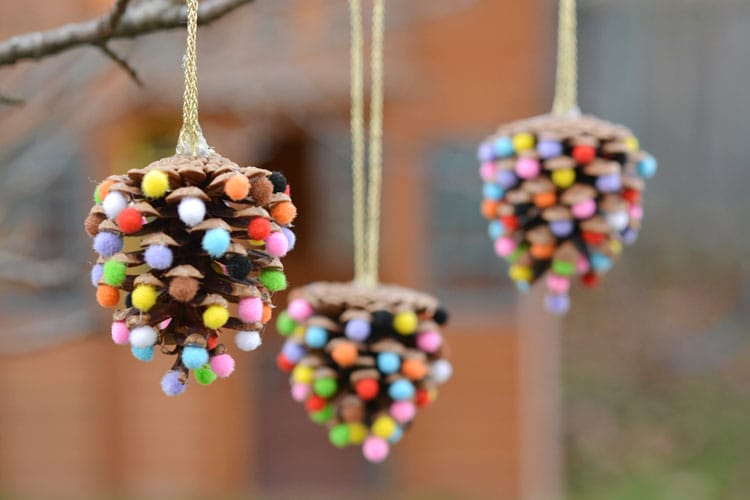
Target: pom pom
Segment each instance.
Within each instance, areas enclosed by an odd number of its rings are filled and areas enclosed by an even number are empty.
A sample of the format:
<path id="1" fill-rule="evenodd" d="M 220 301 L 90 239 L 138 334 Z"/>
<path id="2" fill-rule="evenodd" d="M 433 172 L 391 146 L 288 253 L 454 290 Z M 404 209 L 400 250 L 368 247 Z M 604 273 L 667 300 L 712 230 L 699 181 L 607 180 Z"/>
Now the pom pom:
<path id="1" fill-rule="evenodd" d="M 192 227 L 203 221 L 206 214 L 206 206 L 202 200 L 194 197 L 186 197 L 181 200 L 178 206 L 178 214 L 181 221 L 188 226 Z"/>
<path id="2" fill-rule="evenodd" d="M 638 164 L 637 169 L 638 173 L 641 177 L 648 178 L 653 177 L 656 173 L 658 169 L 658 164 L 656 159 L 652 156 L 648 156 L 642 160 Z"/>
<path id="3" fill-rule="evenodd" d="M 215 330 L 220 328 L 226 324 L 229 318 L 229 311 L 224 307 L 218 304 L 214 304 L 207 307 L 203 314 L 203 323 L 207 328 Z"/>
<path id="4" fill-rule="evenodd" d="M 288 243 L 288 251 L 292 251 L 294 248 L 296 244 L 296 235 L 290 229 L 286 227 L 282 227 L 281 229 L 283 233 L 287 239 Z"/>
<path id="5" fill-rule="evenodd" d="M 286 358 L 292 363 L 297 363 L 304 356 L 306 352 L 303 346 L 295 342 L 287 340 L 283 345 L 282 352 Z"/>
<path id="6" fill-rule="evenodd" d="M 401 360 L 399 356 L 395 353 L 391 352 L 382 352 L 377 355 L 377 366 L 380 371 L 385 375 L 396 373 L 400 370 L 401 364 Z"/>
<path id="7" fill-rule="evenodd" d="M 403 335 L 408 335 L 412 334 L 416 331 L 418 324 L 418 319 L 416 314 L 412 311 L 402 311 L 395 315 L 393 322 L 393 326 L 396 331 L 397 332 Z"/>
<path id="8" fill-rule="evenodd" d="M 103 275 L 103 264 L 95 264 L 92 268 L 90 274 L 91 283 L 95 287 L 97 287 Z"/>
<path id="9" fill-rule="evenodd" d="M 261 271 L 260 276 L 260 282 L 271 292 L 280 291 L 286 289 L 287 285 L 286 277 L 282 271 L 268 268 Z"/>
<path id="10" fill-rule="evenodd" d="M 438 384 L 442 384 L 446 382 L 451 378 L 453 370 L 452 365 L 448 361 L 444 359 L 440 359 L 433 362 L 430 368 L 430 375 Z"/>
<path id="11" fill-rule="evenodd" d="M 111 336 L 114 343 L 119 345 L 123 345 L 128 344 L 129 340 L 130 332 L 127 327 L 123 321 L 114 321 L 111 326 Z"/>
<path id="12" fill-rule="evenodd" d="M 367 438 L 366 438 L 363 444 L 363 455 L 368 462 L 373 463 L 382 463 L 388 457 L 389 451 L 389 444 L 383 438 L 372 436 Z"/>
<path id="13" fill-rule="evenodd" d="M 252 297 L 240 300 L 238 308 L 238 313 L 239 317 L 243 322 L 248 323 L 258 322 L 261 321 L 263 309 L 263 304 L 261 298 Z"/>
<path id="14" fill-rule="evenodd" d="M 273 232 L 266 238 L 265 247 L 268 254 L 273 257 L 284 257 L 288 251 L 288 241 L 282 232 Z"/>
<path id="15" fill-rule="evenodd" d="M 293 369 L 291 379 L 296 383 L 312 384 L 314 376 L 314 372 L 312 368 L 308 366 L 302 365 L 298 365 Z"/>
<path id="16" fill-rule="evenodd" d="M 383 335 L 393 332 L 392 328 L 394 316 L 392 313 L 386 310 L 376 310 L 372 315 L 371 332 L 379 335 Z"/>
<path id="17" fill-rule="evenodd" d="M 126 208 L 129 203 L 123 194 L 119 192 L 109 192 L 103 200 L 102 205 L 107 218 L 114 220 L 120 213 L 120 212 Z"/>
<path id="18" fill-rule="evenodd" d="M 274 193 L 284 193 L 287 188 L 287 181 L 284 175 L 280 172 L 274 171 L 268 178 L 272 184 Z"/>
<path id="19" fill-rule="evenodd" d="M 149 311 L 156 303 L 158 294 L 155 288 L 150 285 L 142 285 L 138 285 L 133 291 L 131 298 L 133 306 L 140 311 L 145 312 Z"/>
<path id="20" fill-rule="evenodd" d="M 332 349 L 331 354 L 332 359 L 339 365 L 343 367 L 348 367 L 353 365 L 356 361 L 358 354 L 357 346 L 351 342 L 341 342 Z"/>
<path id="21" fill-rule="evenodd" d="M 286 336 L 291 335 L 294 331 L 297 325 L 295 321 L 291 317 L 287 311 L 282 311 L 284 312 L 280 313 L 277 319 L 276 326 L 277 329 L 280 334 Z"/>
<path id="22" fill-rule="evenodd" d="M 347 321 L 345 328 L 345 335 L 352 340 L 359 342 L 363 342 L 370 336 L 370 323 L 364 319 L 359 318 L 355 318 Z"/>
<path id="23" fill-rule="evenodd" d="M 129 343 L 135 347 L 146 347 L 153 346 L 157 340 L 157 333 L 155 329 L 150 326 L 145 325 L 134 328 L 130 333 L 129 338 Z"/>
<path id="24" fill-rule="evenodd" d="M 143 178 L 141 184 L 141 189 L 143 193 L 147 198 L 156 199 L 162 198 L 169 189 L 169 178 L 166 172 L 159 170 L 152 170 L 147 172 Z"/>
<path id="25" fill-rule="evenodd" d="M 338 448 L 344 448 L 349 444 L 350 438 L 349 434 L 350 434 L 349 426 L 346 424 L 337 424 L 332 427 L 329 432 L 329 440 L 332 444 Z"/>
<path id="26" fill-rule="evenodd" d="M 414 387 L 409 381 L 401 379 L 396 381 L 389 386 L 388 390 L 389 396 L 395 401 L 409 400 L 414 397 L 415 391 Z"/>
<path id="27" fill-rule="evenodd" d="M 310 389 L 310 385 L 301 383 L 293 383 L 291 389 L 291 394 L 293 399 L 298 402 L 304 402 L 309 397 L 311 388 Z"/>
<path id="28" fill-rule="evenodd" d="M 433 319 L 438 325 L 442 325 L 446 324 L 449 318 L 449 314 L 447 310 L 441 307 L 434 312 Z"/>
<path id="29" fill-rule="evenodd" d="M 206 349 L 202 347 L 192 345 L 188 345 L 183 348 L 181 355 L 181 359 L 182 363 L 186 368 L 196 370 L 206 364 L 209 359 L 209 355 Z"/>
<path id="30" fill-rule="evenodd" d="M 134 357 L 140 361 L 149 362 L 153 360 L 154 352 L 154 346 L 143 347 L 131 346 L 131 352 Z"/>
<path id="31" fill-rule="evenodd" d="M 560 315 L 564 314 L 569 311 L 570 304 L 570 300 L 568 294 L 560 294 L 552 293 L 545 296 L 545 307 L 547 311 L 553 314 Z"/>
<path id="32" fill-rule="evenodd" d="M 403 435 L 403 431 L 401 427 L 397 426 L 393 433 L 387 440 L 389 443 L 393 444 L 397 443 L 402 439 Z"/>
<path id="33" fill-rule="evenodd" d="M 326 399 L 318 395 L 312 395 L 305 403 L 305 407 L 308 412 L 316 412 L 321 410 L 326 407 L 327 403 Z"/>
<path id="34" fill-rule="evenodd" d="M 100 232 L 94 237 L 93 244 L 93 249 L 103 257 L 110 257 L 123 250 L 123 240 L 116 234 L 109 232 Z"/>
<path id="35" fill-rule="evenodd" d="M 261 345 L 262 341 L 261 337 L 259 332 L 255 331 L 238 331 L 234 338 L 236 344 L 239 349 L 243 351 L 254 351 Z"/>
<path id="36" fill-rule="evenodd" d="M 96 188 L 94 194 L 94 200 L 96 204 L 101 204 L 103 199 L 106 198 L 109 193 L 109 190 L 114 183 L 115 183 L 114 179 L 108 179 L 101 182 Z"/>
<path id="37" fill-rule="evenodd" d="M 258 178 L 254 178 L 250 188 L 250 195 L 256 203 L 261 206 L 265 206 L 270 202 L 273 192 L 273 185 L 271 181 L 263 176 Z"/>
<path id="38" fill-rule="evenodd" d="M 211 256 L 215 258 L 221 257 L 228 249 L 231 243 L 231 237 L 228 231 L 222 228 L 213 228 L 206 231 L 202 240 L 202 248 Z"/>
<path id="39" fill-rule="evenodd" d="M 350 422 L 346 424 L 349 428 L 349 439 L 351 444 L 356 445 L 362 444 L 366 438 L 368 433 L 368 429 L 363 423 L 359 422 Z"/>
<path id="40" fill-rule="evenodd" d="M 310 414 L 310 417 L 313 422 L 320 424 L 324 424 L 332 419 L 335 413 L 333 407 L 329 404 L 322 409 L 316 412 Z"/>
<path id="41" fill-rule="evenodd" d="M 161 388 L 164 394 L 168 396 L 176 396 L 182 394 L 186 389 L 186 384 L 182 383 L 181 378 L 182 372 L 170 369 L 163 377 L 161 381 Z"/>
<path id="42" fill-rule="evenodd" d="M 401 372 L 410 380 L 414 381 L 418 381 L 422 379 L 426 376 L 428 371 L 427 367 L 423 361 L 419 359 L 415 358 L 411 358 L 403 361 L 401 368 Z"/>
<path id="43" fill-rule="evenodd" d="M 310 303 L 303 299 L 298 298 L 291 301 L 288 306 L 287 311 L 290 318 L 297 322 L 305 321 L 313 315 L 313 309 Z"/>
<path id="44" fill-rule="evenodd" d="M 211 369 L 218 377 L 222 378 L 226 378 L 234 371 L 235 367 L 235 362 L 233 358 L 228 354 L 224 353 L 219 355 L 213 356 L 210 360 L 210 365 Z"/>
<path id="45" fill-rule="evenodd" d="M 246 176 L 239 174 L 235 174 L 227 180 L 224 187 L 225 193 L 231 200 L 236 201 L 242 200 L 248 196 L 250 189 L 250 183 Z"/>
<path id="46" fill-rule="evenodd" d="M 390 407 L 389 413 L 399 424 L 404 424 L 414 419 L 416 412 L 416 407 L 411 401 L 395 401 Z"/>
<path id="47" fill-rule="evenodd" d="M 100 306 L 107 308 L 114 308 L 119 302 L 119 291 L 115 288 L 108 285 L 100 284 L 97 288 L 96 297 L 98 302 Z"/>
<path id="48" fill-rule="evenodd" d="M 395 420 L 391 417 L 387 415 L 383 415 L 376 418 L 372 425 L 372 431 L 375 436 L 385 439 L 389 438 L 395 431 L 397 424 Z"/>
<path id="49" fill-rule="evenodd" d="M 140 211 L 133 207 L 127 207 L 118 213 L 116 220 L 121 231 L 126 234 L 132 234 L 141 230 L 143 226 L 143 217 Z"/>
<path id="50" fill-rule="evenodd" d="M 328 332 L 324 328 L 317 326 L 311 326 L 306 329 L 305 335 L 305 342 L 309 347 L 317 349 L 324 347 L 328 340 Z"/>
<path id="51" fill-rule="evenodd" d="M 270 212 L 272 218 L 277 221 L 281 225 L 287 225 L 291 223 L 296 217 L 297 213 L 297 209 L 291 202 L 287 201 L 283 201 L 272 208 Z"/>
<path id="52" fill-rule="evenodd" d="M 125 280 L 127 267 L 125 263 L 118 261 L 111 260 L 104 264 L 102 278 L 106 284 L 115 287 L 119 287 Z"/>
<path id="53" fill-rule="evenodd" d="M 217 376 L 207 365 L 203 367 L 199 368 L 194 371 L 194 377 L 197 383 L 201 385 L 209 385 L 216 380 Z"/>
<path id="54" fill-rule="evenodd" d="M 226 260 L 225 264 L 228 274 L 233 278 L 239 280 L 245 280 L 250 272 L 253 270 L 253 265 L 250 259 L 246 257 L 238 255 L 234 255 Z"/>
<path id="55" fill-rule="evenodd" d="M 596 156 L 596 148 L 588 145 L 578 145 L 573 148 L 572 152 L 572 156 L 577 164 L 584 165 L 589 163 L 593 161 Z"/>
<path id="56" fill-rule="evenodd" d="M 178 277 L 171 280 L 169 287 L 169 295 L 179 302 L 190 302 L 195 296 L 199 288 L 199 282 L 195 279 L 183 277 Z"/>
<path id="57" fill-rule="evenodd" d="M 152 244 L 144 251 L 144 258 L 147 265 L 154 269 L 161 270 L 166 270 L 172 266 L 173 258 L 173 252 L 166 245 L 158 244 Z"/>
<path id="58" fill-rule="evenodd" d="M 291 373 L 295 365 L 289 360 L 285 357 L 283 353 L 278 353 L 276 359 L 276 365 L 282 372 L 287 373 Z"/>
<path id="59" fill-rule="evenodd" d="M 355 391 L 359 397 L 363 400 L 368 401 L 375 399 L 379 393 L 379 384 L 375 379 L 366 378 L 358 381 L 355 385 Z"/>
<path id="60" fill-rule="evenodd" d="M 250 239 L 257 241 L 263 241 L 269 236 L 271 229 L 271 225 L 269 220 L 265 218 L 261 217 L 256 217 L 251 219 L 248 225 L 248 235 Z"/>
<path id="61" fill-rule="evenodd" d="M 517 162 L 515 166 L 515 171 L 518 176 L 523 179 L 531 179 L 539 175 L 541 168 L 538 160 L 534 158 L 528 157 L 521 157 Z"/>
<path id="62" fill-rule="evenodd" d="M 333 397 L 336 393 L 338 389 L 338 384 L 336 379 L 329 377 L 326 377 L 315 380 L 313 384 L 313 389 L 316 394 L 324 398 L 329 398 Z"/>
<path id="63" fill-rule="evenodd" d="M 426 331 L 418 334 L 416 342 L 417 347 L 423 351 L 429 353 L 433 353 L 437 352 L 440 348 L 442 344 L 442 337 L 440 333 L 436 331 Z"/>

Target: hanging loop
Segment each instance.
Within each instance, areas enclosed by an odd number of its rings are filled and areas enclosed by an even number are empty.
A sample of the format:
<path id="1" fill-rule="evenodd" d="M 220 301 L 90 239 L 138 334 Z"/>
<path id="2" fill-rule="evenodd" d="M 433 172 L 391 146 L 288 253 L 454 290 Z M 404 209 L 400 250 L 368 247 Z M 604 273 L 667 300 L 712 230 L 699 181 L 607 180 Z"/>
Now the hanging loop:
<path id="1" fill-rule="evenodd" d="M 560 0 L 559 5 L 558 39 L 555 93 L 552 113 L 559 116 L 578 116 L 580 112 L 577 100 L 577 29 L 576 0 Z"/>

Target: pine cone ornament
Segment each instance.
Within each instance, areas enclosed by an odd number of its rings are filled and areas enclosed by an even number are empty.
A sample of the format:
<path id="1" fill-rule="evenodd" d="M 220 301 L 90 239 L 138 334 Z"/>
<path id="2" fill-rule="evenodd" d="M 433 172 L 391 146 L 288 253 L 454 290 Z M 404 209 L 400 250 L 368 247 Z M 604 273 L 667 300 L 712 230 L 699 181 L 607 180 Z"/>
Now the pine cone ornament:
<path id="1" fill-rule="evenodd" d="M 156 349 L 177 359 L 161 381 L 163 391 L 172 397 L 185 391 L 190 369 L 199 384 L 204 385 L 231 374 L 236 364 L 221 341 L 228 330 L 235 330 L 235 343 L 240 350 L 251 351 L 260 346 L 262 326 L 270 320 L 273 306 L 272 293 L 287 288 L 281 260 L 294 245 L 295 237 L 289 227 L 297 214 L 282 174 L 253 167 L 240 168 L 237 164 L 216 154 L 205 157 L 178 155 L 157 161 L 144 168 L 109 177 L 95 189 L 95 202 L 84 224 L 99 257 L 90 274 L 98 302 L 104 308 L 114 308 L 111 339 L 118 344 L 130 344 L 133 355 L 139 360 L 150 361 Z"/>
<path id="2" fill-rule="evenodd" d="M 447 321 L 447 313 L 432 296 L 401 287 L 382 285 L 372 288 L 362 288 L 352 283 L 335 283 L 319 282 L 291 291 L 289 307 L 277 318 L 277 330 L 288 338 L 276 360 L 281 371 L 289 372 L 292 398 L 303 404 L 314 422 L 327 427 L 331 444 L 341 448 L 352 445 L 361 446 L 366 460 L 377 463 L 386 459 L 391 445 L 399 441 L 414 419 L 417 409 L 429 405 L 437 397 L 437 386 L 450 378 L 453 368 L 444 357 L 446 350 L 439 327 Z"/>
<path id="3" fill-rule="evenodd" d="M 589 116 L 568 117 L 546 115 L 503 125 L 479 147 L 478 156 L 481 163 L 480 176 L 484 182 L 481 212 L 490 222 L 488 230 L 497 255 L 509 261 L 509 276 L 522 291 L 544 276 L 548 292 L 545 301 L 546 310 L 557 315 L 567 313 L 570 302 L 568 293 L 573 276 L 579 276 L 585 285 L 594 287 L 622 252 L 623 244 L 635 243 L 643 215 L 641 196 L 645 181 L 656 173 L 657 163 L 654 157 L 639 149 L 638 141 L 629 129 Z"/>

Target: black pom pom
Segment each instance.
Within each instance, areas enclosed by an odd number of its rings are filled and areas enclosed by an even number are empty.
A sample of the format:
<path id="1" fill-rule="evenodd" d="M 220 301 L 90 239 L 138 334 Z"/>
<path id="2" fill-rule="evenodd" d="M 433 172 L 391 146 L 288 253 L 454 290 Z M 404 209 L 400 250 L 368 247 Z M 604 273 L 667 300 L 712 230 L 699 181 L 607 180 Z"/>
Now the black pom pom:
<path id="1" fill-rule="evenodd" d="M 449 318 L 449 314 L 447 310 L 441 307 L 435 311 L 433 318 L 436 323 L 440 325 L 441 325 L 445 324 L 448 320 Z"/>
<path id="2" fill-rule="evenodd" d="M 287 185 L 287 181 L 284 175 L 281 172 L 275 171 L 269 176 L 269 179 L 273 185 L 273 193 L 282 193 L 286 191 Z"/>
<path id="3" fill-rule="evenodd" d="M 248 258 L 238 255 L 236 255 L 229 258 L 225 263 L 229 275 L 233 278 L 239 280 L 244 280 L 254 267 L 252 263 Z"/>
<path id="4" fill-rule="evenodd" d="M 125 298 L 125 306 L 126 308 L 130 308 L 133 307 L 132 304 L 132 293 L 128 293 Z"/>
<path id="5" fill-rule="evenodd" d="M 390 312 L 386 310 L 379 310 L 372 313 L 372 321 L 371 326 L 372 334 L 378 335 L 384 335 L 393 331 L 393 323 L 394 315 Z"/>

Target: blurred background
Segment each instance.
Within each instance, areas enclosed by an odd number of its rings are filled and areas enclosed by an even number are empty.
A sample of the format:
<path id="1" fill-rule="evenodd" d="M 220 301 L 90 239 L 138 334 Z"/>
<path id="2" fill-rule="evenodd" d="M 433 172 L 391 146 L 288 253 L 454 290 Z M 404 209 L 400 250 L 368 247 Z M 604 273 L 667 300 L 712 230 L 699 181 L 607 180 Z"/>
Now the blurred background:
<path id="1" fill-rule="evenodd" d="M 662 168 L 646 189 L 646 224 L 637 245 L 629 249 L 597 291 L 574 291 L 572 311 L 560 321 L 543 314 L 539 295 L 517 296 L 492 250 L 479 209 L 481 187 L 474 153 L 476 144 L 501 123 L 549 111 L 554 69 L 556 2 L 549 0 L 415 0 L 388 2 L 386 52 L 385 168 L 382 279 L 433 292 L 453 311 L 448 334 L 456 374 L 383 466 L 367 465 L 355 449 L 337 451 L 288 394 L 288 383 L 273 362 L 281 341 L 269 326 L 262 349 L 239 357 L 235 375 L 208 388 L 195 386 L 177 400 L 163 397 L 158 383 L 169 362 L 162 357 L 144 365 L 110 342 L 107 313 L 97 307 L 87 274 L 93 255 L 82 225 L 97 180 L 173 153 L 180 122 L 184 33 L 180 30 L 112 44 L 140 74 L 142 89 L 98 50 L 87 46 L 44 60 L 0 68 L 0 93 L 25 101 L 0 110 L 0 498 L 136 498 L 141 499 L 350 498 L 554 500 L 741 500 L 750 488 L 750 278 L 747 221 L 750 211 L 750 91 L 750 3 L 744 0 L 580 0 L 580 102 L 583 110 L 631 127 Z M 234 161 L 285 171 L 300 211 L 297 249 L 284 261 L 292 287 L 320 279 L 349 280 L 352 266 L 349 153 L 348 14 L 344 0 L 257 0 L 198 32 L 201 121 L 210 144 Z M 0 38 L 96 17 L 111 8 L 110 0 L 3 0 L 0 6 Z"/>

